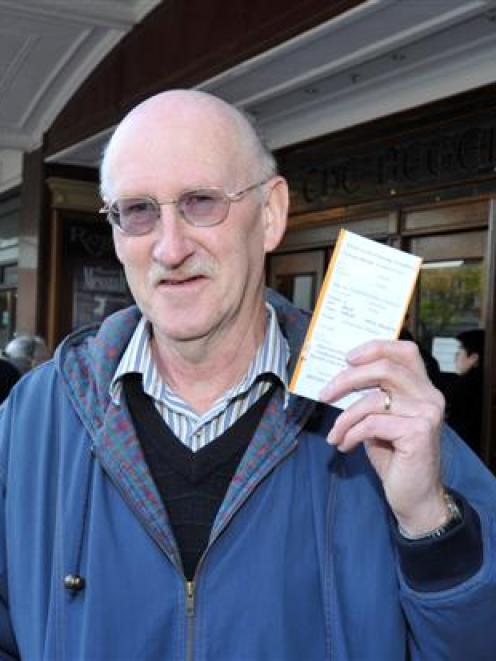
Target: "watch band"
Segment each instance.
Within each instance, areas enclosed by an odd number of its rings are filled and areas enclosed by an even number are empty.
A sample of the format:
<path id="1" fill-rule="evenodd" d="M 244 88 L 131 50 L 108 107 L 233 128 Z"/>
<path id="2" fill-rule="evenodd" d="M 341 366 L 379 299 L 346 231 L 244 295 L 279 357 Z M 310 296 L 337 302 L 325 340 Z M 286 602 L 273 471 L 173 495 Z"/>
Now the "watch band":
<path id="1" fill-rule="evenodd" d="M 418 541 L 439 539 L 459 524 L 463 519 L 462 513 L 456 501 L 449 491 L 443 489 L 443 497 L 446 505 L 447 517 L 445 521 L 439 526 L 432 530 L 417 535 L 413 535 L 404 530 L 399 524 L 398 526 L 398 531 L 403 538 L 409 541 Z"/>

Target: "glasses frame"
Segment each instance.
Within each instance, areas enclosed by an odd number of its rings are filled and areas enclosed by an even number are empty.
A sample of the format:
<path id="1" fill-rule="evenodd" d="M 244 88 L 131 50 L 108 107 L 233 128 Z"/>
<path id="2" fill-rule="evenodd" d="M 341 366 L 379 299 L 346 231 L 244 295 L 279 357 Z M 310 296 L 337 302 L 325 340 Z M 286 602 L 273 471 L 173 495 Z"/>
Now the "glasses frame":
<path id="1" fill-rule="evenodd" d="M 126 236 L 143 236 L 152 232 L 162 217 L 161 205 L 174 205 L 181 218 L 190 225 L 194 227 L 212 227 L 221 224 L 226 219 L 229 214 L 231 204 L 242 200 L 247 193 L 267 183 L 273 176 L 272 174 L 270 177 L 255 183 L 239 191 L 233 193 L 229 193 L 219 187 L 204 187 L 191 189 L 187 189 L 180 193 L 178 197 L 158 200 L 152 196 L 147 195 L 135 196 L 126 196 L 120 197 L 111 202 L 104 200 L 104 206 L 97 212 L 100 214 L 105 214 L 108 222 Z M 156 207 L 158 214 L 153 226 L 145 231 L 136 233 L 127 231 L 119 224 L 119 221 L 113 219 L 111 214 L 112 206 L 118 201 L 124 200 L 139 200 L 151 202 Z M 186 217 L 182 209 L 178 206 L 181 200 L 188 195 L 202 192 L 214 192 L 219 194 L 225 205 L 225 214 L 219 219 L 214 222 L 205 224 L 197 224 Z"/>

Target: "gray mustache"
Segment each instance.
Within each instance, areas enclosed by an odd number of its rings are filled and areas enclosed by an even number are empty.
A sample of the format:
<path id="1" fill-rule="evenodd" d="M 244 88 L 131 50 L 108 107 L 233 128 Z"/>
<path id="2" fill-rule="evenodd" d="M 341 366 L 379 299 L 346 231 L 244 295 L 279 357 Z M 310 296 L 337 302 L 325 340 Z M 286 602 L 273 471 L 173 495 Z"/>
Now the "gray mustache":
<path id="1" fill-rule="evenodd" d="M 200 260 L 196 259 L 193 261 L 187 262 L 176 268 L 170 269 L 159 263 L 154 263 L 149 270 L 148 277 L 149 281 L 152 286 L 157 284 L 164 279 L 176 279 L 181 280 L 201 276 L 212 277 L 217 272 L 214 263 L 209 260 Z"/>

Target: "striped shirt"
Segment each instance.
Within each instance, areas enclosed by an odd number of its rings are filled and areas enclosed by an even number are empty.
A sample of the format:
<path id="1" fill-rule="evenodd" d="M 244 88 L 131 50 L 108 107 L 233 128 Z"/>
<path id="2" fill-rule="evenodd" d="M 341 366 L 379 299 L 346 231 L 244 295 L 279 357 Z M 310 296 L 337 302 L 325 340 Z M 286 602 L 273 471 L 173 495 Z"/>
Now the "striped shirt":
<path id="1" fill-rule="evenodd" d="M 156 408 L 165 422 L 182 442 L 193 451 L 197 451 L 222 434 L 254 404 L 273 384 L 273 374 L 284 386 L 287 400 L 289 394 L 287 389 L 289 352 L 289 346 L 280 329 L 275 311 L 271 305 L 267 303 L 267 323 L 265 337 L 246 373 L 236 385 L 229 389 L 216 401 L 208 411 L 199 416 L 177 394 L 173 392 L 162 378 L 154 361 L 151 349 L 151 323 L 142 317 L 135 330 L 114 375 L 110 387 L 110 394 L 114 403 L 119 405 L 122 395 L 122 376 L 128 373 L 142 373 L 144 392 L 152 398 Z"/>

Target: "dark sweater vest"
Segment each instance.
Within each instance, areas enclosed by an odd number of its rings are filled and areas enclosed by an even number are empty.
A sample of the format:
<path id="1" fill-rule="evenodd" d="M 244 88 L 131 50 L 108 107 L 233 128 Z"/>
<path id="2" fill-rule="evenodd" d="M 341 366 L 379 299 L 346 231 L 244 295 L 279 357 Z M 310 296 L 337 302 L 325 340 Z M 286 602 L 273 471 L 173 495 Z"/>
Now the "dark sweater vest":
<path id="1" fill-rule="evenodd" d="M 129 410 L 151 474 L 167 511 L 182 560 L 184 573 L 187 580 L 192 580 L 199 561 L 207 546 L 213 522 L 235 472 L 260 420 L 274 389 L 275 385 L 263 396 L 223 434 L 196 452 L 192 451 L 177 438 L 159 414 L 151 398 L 143 392 L 141 374 L 129 374 L 124 377 L 123 386 Z"/>

